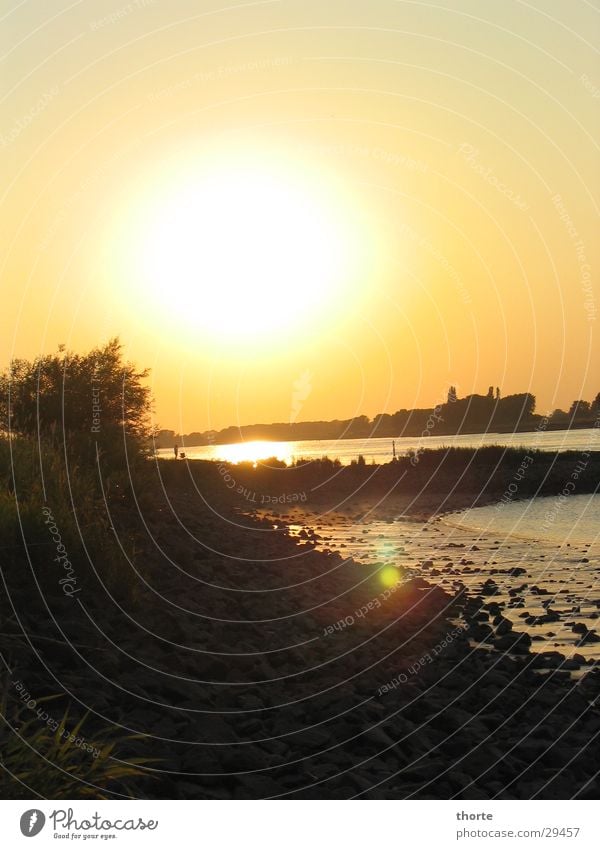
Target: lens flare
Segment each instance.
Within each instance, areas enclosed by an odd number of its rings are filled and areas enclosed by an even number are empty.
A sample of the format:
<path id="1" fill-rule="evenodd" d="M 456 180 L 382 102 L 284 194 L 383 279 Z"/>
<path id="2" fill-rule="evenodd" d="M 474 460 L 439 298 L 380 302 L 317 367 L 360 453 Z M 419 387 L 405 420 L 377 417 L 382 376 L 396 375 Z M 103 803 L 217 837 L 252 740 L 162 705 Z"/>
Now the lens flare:
<path id="1" fill-rule="evenodd" d="M 386 588 L 391 588 L 402 582 L 403 579 L 401 570 L 394 566 L 390 565 L 385 565 L 379 572 L 379 582 Z"/>

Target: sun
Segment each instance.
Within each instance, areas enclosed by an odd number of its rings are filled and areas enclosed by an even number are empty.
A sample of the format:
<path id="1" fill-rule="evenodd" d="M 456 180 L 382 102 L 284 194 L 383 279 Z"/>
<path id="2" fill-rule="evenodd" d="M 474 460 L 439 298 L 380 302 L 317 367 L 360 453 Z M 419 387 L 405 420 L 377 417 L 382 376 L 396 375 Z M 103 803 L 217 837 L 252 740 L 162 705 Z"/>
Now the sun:
<path id="1" fill-rule="evenodd" d="M 178 323 L 226 341 L 272 338 L 308 322 L 320 321 L 346 301 L 358 280 L 357 229 L 340 202 L 319 183 L 289 169 L 266 165 L 233 164 L 229 163 L 182 175 L 143 207 L 129 251 L 138 288 L 164 319 L 168 314 Z"/>

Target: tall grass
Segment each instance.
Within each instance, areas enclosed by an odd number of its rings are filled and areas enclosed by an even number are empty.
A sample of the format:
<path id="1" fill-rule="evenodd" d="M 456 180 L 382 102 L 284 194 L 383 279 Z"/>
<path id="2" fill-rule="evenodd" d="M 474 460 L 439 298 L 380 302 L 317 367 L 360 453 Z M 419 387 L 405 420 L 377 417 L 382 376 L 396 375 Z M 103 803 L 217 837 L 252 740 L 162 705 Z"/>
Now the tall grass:
<path id="1" fill-rule="evenodd" d="M 141 738 L 141 735 L 120 735 L 114 731 L 88 736 L 85 727 L 87 716 L 77 721 L 71 720 L 69 707 L 65 710 L 55 729 L 38 718 L 37 714 L 16 700 L 12 694 L 10 682 L 7 675 L 0 685 L 0 798 L 7 799 L 31 798 L 33 793 L 47 799 L 94 798 L 112 798 L 116 795 L 129 796 L 139 792 L 135 781 L 146 774 L 142 767 L 155 759 L 133 757 L 124 762 L 114 756 L 117 746 L 121 748 Z M 36 705 L 46 705 L 58 697 L 51 696 L 36 700 Z M 73 740 L 83 740 L 83 744 L 77 745 Z"/>
<path id="2" fill-rule="evenodd" d="M 62 593 L 59 583 L 62 568 L 54 562 L 57 552 L 57 543 L 50 531 L 48 517 L 49 512 L 77 576 L 78 587 L 88 584 L 96 591 L 101 580 L 111 593 L 123 598 L 133 598 L 137 582 L 126 557 L 134 560 L 133 522 L 121 530 L 117 541 L 114 526 L 120 519 L 125 526 L 132 516 L 127 514 L 131 507 L 125 495 L 129 485 L 126 471 L 107 472 L 65 457 L 63 447 L 48 440 L 41 444 L 32 438 L 0 439 L 0 561 L 14 601 L 18 605 L 32 589 L 32 569 L 43 591 L 53 597 Z M 88 602 L 93 604 L 95 591 L 87 595 Z"/>
<path id="3" fill-rule="evenodd" d="M 66 640 L 76 644 L 89 642 L 89 625 L 79 607 L 65 595 L 59 580 L 65 569 L 55 562 L 58 547 L 43 511 L 49 511 L 73 569 L 87 611 L 106 604 L 106 593 L 100 582 L 121 601 L 133 601 L 136 593 L 137 579 L 118 544 L 111 523 L 119 513 L 126 512 L 120 504 L 127 482 L 122 472 L 103 473 L 102 480 L 95 468 L 67 460 L 61 446 L 48 439 L 40 445 L 32 438 L 0 439 L 0 573 L 0 644 L 2 659 L 8 664 L 7 653 L 14 654 L 18 666 L 26 677 L 31 658 L 26 641 L 19 636 L 20 626 L 37 634 L 50 648 L 54 642 L 46 635 L 51 623 L 44 605 L 57 612 Z M 125 764 L 115 758 L 116 751 L 130 751 L 136 736 L 126 736 L 116 727 L 97 735 L 87 731 L 91 718 L 71 718 L 69 708 L 58 711 L 59 727 L 55 730 L 19 702 L 8 679 L 0 683 L 0 798 L 30 798 L 33 792 L 45 798 L 102 798 L 105 793 L 128 795 L 143 772 L 144 759 L 134 758 Z M 82 734 L 82 724 L 87 744 L 94 755 L 59 732 L 66 728 L 74 738 Z M 120 540 L 130 559 L 134 560 L 128 528 L 120 531 Z M 36 704 L 42 706 L 60 696 L 38 698 Z M 84 640 L 81 636 L 87 625 L 88 631 Z"/>

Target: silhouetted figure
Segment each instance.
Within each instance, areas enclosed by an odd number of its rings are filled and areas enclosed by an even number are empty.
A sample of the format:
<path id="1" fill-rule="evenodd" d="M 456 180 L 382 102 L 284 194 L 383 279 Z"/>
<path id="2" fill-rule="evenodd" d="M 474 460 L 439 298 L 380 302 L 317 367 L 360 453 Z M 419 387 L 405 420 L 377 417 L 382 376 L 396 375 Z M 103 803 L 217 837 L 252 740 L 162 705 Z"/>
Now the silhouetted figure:
<path id="1" fill-rule="evenodd" d="M 178 450 L 178 445 L 175 445 L 173 450 L 174 450 L 175 459 L 179 458 L 178 457 L 179 449 Z"/>
<path id="2" fill-rule="evenodd" d="M 396 454 L 395 441 L 393 439 L 392 443 L 393 457 L 394 462 L 396 459 Z"/>

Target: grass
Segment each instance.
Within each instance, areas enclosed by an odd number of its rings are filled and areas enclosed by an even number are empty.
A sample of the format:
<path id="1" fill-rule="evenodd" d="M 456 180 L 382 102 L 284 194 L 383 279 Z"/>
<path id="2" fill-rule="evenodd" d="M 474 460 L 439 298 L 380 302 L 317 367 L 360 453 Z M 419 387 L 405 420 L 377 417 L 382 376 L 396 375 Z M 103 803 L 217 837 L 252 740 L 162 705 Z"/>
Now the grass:
<path id="1" fill-rule="evenodd" d="M 433 509 L 437 503 L 447 509 L 451 497 L 452 509 L 473 504 L 475 500 L 486 503 L 500 499 L 510 483 L 518 482 L 518 498 L 558 494 L 569 480 L 576 480 L 576 494 L 585 494 L 597 491 L 600 474 L 600 452 L 570 451 L 558 452 L 538 450 L 532 448 L 493 445 L 477 448 L 450 446 L 446 448 L 427 449 L 398 457 L 395 461 L 369 466 L 362 457 L 345 466 L 327 457 L 311 460 L 299 459 L 284 469 L 270 467 L 268 463 L 259 463 L 256 468 L 248 464 L 228 466 L 237 483 L 254 491 L 272 493 L 308 492 L 309 501 L 322 503 L 328 499 L 355 501 L 369 497 L 380 499 L 391 494 L 411 498 L 415 509 Z M 189 467 L 194 477 L 210 486 L 211 474 L 207 466 L 191 461 Z"/>
<path id="2" fill-rule="evenodd" d="M 49 528 L 48 510 L 81 586 L 86 582 L 94 591 L 87 595 L 92 600 L 100 579 L 112 593 L 126 600 L 134 597 L 136 585 L 135 576 L 115 537 L 113 527 L 122 519 L 119 539 L 131 560 L 135 560 L 135 540 L 131 519 L 131 505 L 125 494 L 130 487 L 126 471 L 102 472 L 101 478 L 97 468 L 84 466 L 75 460 L 67 461 L 60 445 L 47 441 L 40 446 L 33 438 L 17 438 L 10 440 L 0 438 L 0 555 L 4 573 L 17 606 L 20 597 L 37 590 L 31 579 L 32 568 L 44 593 L 50 596 L 61 592 L 58 581 L 62 568 L 52 561 L 57 555 L 57 542 Z"/>
<path id="3" fill-rule="evenodd" d="M 136 790 L 136 780 L 147 775 L 142 767 L 155 759 L 134 757 L 125 762 L 116 758 L 116 751 L 128 747 L 143 735 L 121 735 L 116 727 L 107 733 L 83 737 L 82 732 L 88 718 L 88 714 L 71 726 L 70 707 L 66 708 L 60 720 L 49 723 L 38 716 L 37 712 L 15 698 L 10 680 L 6 675 L 0 691 L 0 798 L 8 799 L 30 798 L 33 794 L 50 799 L 89 798 L 112 798 L 116 795 L 131 796 Z M 36 700 L 36 707 L 44 707 L 42 716 L 48 715 L 45 707 L 60 696 L 49 696 Z"/>
<path id="4" fill-rule="evenodd" d="M 107 595 L 99 586 L 100 579 L 118 599 L 134 600 L 137 579 L 118 545 L 110 523 L 123 509 L 119 503 L 126 484 L 121 473 L 103 476 L 102 485 L 95 469 L 66 462 L 61 446 L 47 440 L 40 448 L 34 439 L 22 438 L 12 440 L 0 439 L 0 567 L 7 590 L 0 582 L 0 621 L 11 630 L 19 630 L 13 615 L 12 604 L 23 623 L 29 621 L 31 630 L 39 632 L 47 618 L 44 603 L 59 613 L 61 623 L 76 644 L 84 621 L 77 605 L 65 595 L 59 581 L 65 570 L 52 560 L 57 556 L 57 546 L 43 510 L 50 510 L 89 611 Z M 33 793 L 45 798 L 101 798 L 115 794 L 130 795 L 132 782 L 146 773 L 140 768 L 148 760 L 135 757 L 125 764 L 116 758 L 117 751 L 130 751 L 136 736 L 125 736 L 115 727 L 96 736 L 85 731 L 85 748 L 73 742 L 91 722 L 90 717 L 71 717 L 72 708 L 62 709 L 52 721 L 44 721 L 20 701 L 8 679 L 0 683 L 0 789 L 0 798 L 30 798 Z M 59 696 L 48 696 L 36 700 L 36 709 L 44 713 Z M 119 535 L 132 557 L 135 542 L 127 530 Z M 28 660 L 18 664 L 27 672 Z M 108 495 L 105 504 L 103 488 Z"/>

